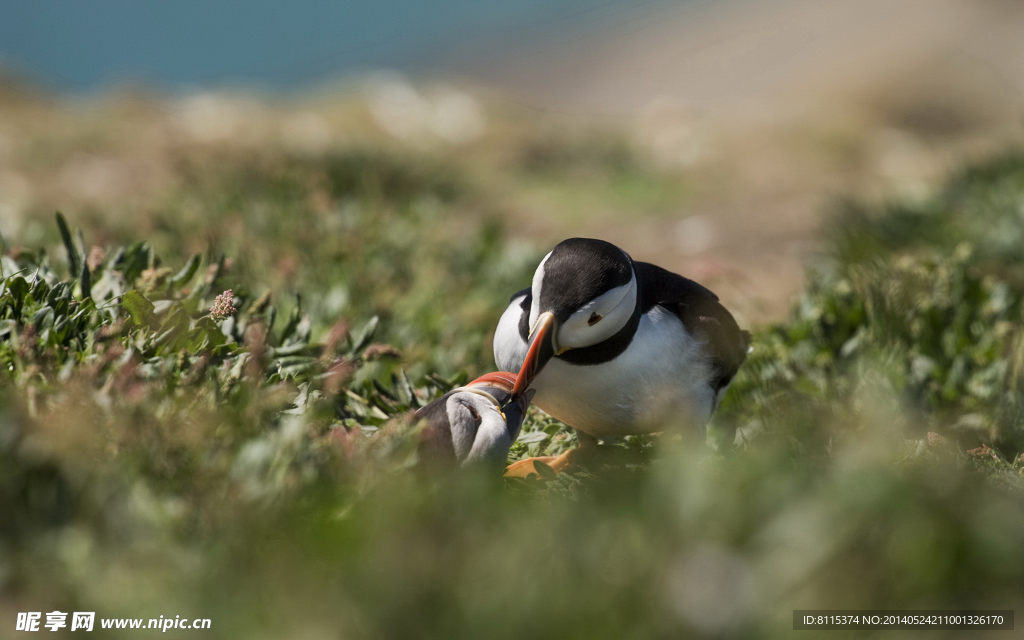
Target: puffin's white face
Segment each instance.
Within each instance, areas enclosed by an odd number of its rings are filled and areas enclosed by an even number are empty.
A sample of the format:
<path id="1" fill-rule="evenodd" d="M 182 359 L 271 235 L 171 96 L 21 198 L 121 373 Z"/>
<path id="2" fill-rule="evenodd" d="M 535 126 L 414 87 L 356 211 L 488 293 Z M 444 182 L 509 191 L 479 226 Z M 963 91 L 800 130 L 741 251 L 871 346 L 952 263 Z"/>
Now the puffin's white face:
<path id="1" fill-rule="evenodd" d="M 563 322 L 559 323 L 554 346 L 556 352 L 595 345 L 613 336 L 627 324 L 635 309 L 637 297 L 637 285 L 635 273 L 628 283 L 611 289 L 586 302 L 579 307 Z M 532 303 L 530 315 L 531 335 L 540 314 L 539 302 L 542 298 L 545 264 L 551 254 L 549 253 L 536 269 L 532 285 Z"/>
<path id="2" fill-rule="evenodd" d="M 590 302 L 582 306 L 560 325 L 556 338 L 557 350 L 580 348 L 597 344 L 613 336 L 625 326 L 634 312 L 636 301 L 636 280 L 634 276 L 628 284 L 611 289 Z"/>

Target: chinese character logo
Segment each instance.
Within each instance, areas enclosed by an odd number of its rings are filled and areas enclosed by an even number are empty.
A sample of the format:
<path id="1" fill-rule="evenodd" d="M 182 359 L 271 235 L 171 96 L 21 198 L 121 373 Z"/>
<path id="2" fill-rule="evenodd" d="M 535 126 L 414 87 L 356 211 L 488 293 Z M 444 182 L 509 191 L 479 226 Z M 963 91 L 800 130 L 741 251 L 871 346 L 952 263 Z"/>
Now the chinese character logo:
<path id="1" fill-rule="evenodd" d="M 19 612 L 18 614 L 16 626 L 16 631 L 38 631 L 41 617 L 41 612 Z"/>
<path id="2" fill-rule="evenodd" d="M 43 613 L 39 612 L 18 612 L 15 631 L 39 631 Z M 95 612 L 73 612 L 72 617 L 70 631 L 82 630 L 87 631 L 93 631 L 95 616 Z M 67 626 L 68 613 L 57 611 L 47 612 L 45 627 L 52 631 L 56 631 Z"/>
<path id="3" fill-rule="evenodd" d="M 46 627 L 50 629 L 50 631 L 55 631 L 66 626 L 67 613 L 56 611 L 46 613 L 47 618 Z"/>
<path id="4" fill-rule="evenodd" d="M 95 618 L 95 612 L 74 612 L 73 614 L 71 626 L 71 631 L 75 631 L 79 629 L 92 632 Z"/>

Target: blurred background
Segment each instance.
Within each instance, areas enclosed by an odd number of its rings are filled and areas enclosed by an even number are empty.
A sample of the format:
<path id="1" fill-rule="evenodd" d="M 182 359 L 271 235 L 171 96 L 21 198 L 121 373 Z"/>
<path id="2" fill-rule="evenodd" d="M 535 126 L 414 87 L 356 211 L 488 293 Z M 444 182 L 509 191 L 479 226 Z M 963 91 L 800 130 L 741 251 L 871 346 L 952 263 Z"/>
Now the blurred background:
<path id="1" fill-rule="evenodd" d="M 96 611 L 99 617 L 209 617 L 214 638 L 653 638 L 790 637 L 793 608 L 1011 608 L 1024 606 L 1024 115 L 1024 5 L 1016 0 L 488 0 L 343 2 L 0 1 L 0 637 L 9 637 L 18 611 Z M 754 348 L 710 427 L 708 448 L 671 436 L 607 441 L 601 463 L 552 479 L 505 483 L 479 475 L 426 476 L 417 461 L 415 430 L 395 418 L 494 366 L 490 339 L 499 314 L 553 243 L 574 235 L 599 237 L 708 285 L 755 336 Z M 558 454 L 577 443 L 572 430 L 534 409 L 508 459 Z M 214 321 L 206 310 L 228 288 L 238 314 Z"/>
<path id="2" fill-rule="evenodd" d="M 779 318 L 800 286 L 804 259 L 813 251 L 823 205 L 840 193 L 919 194 L 952 167 L 1020 138 L 1024 92 L 1024 18 L 1018 2 L 993 0 L 811 1 L 532 0 L 528 2 L 360 3 L 137 3 L 109 0 L 87 4 L 66 1 L 4 4 L 0 9 L 0 63 L 6 71 L 0 195 L 6 233 L 30 212 L 61 207 L 70 211 L 132 198 L 150 199 L 174 177 L 164 150 L 173 145 L 276 143 L 319 154 L 373 135 L 395 145 L 454 154 L 502 174 L 520 168 L 499 163 L 520 161 L 536 177 L 494 192 L 515 222 L 509 230 L 547 245 L 568 234 L 612 238 L 642 259 L 654 260 L 724 287 L 749 319 Z M 16 96 L 30 96 L 68 124 L 110 119 L 107 147 L 60 154 L 46 171 L 59 185 L 36 186 L 40 164 L 26 164 L 22 142 L 33 119 L 13 105 Z M 610 191 L 582 194 L 544 179 L 561 162 L 575 172 L 612 172 Z M 541 132 L 518 154 L 507 130 L 517 124 Z M 38 120 L 50 138 L 68 139 L 49 120 Z"/>

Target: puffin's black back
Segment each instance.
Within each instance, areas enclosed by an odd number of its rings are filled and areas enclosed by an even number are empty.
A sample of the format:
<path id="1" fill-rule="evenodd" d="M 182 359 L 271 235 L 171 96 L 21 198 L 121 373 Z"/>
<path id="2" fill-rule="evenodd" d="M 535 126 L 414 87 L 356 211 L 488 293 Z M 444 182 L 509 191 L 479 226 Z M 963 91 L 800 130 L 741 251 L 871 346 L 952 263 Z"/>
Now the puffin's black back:
<path id="1" fill-rule="evenodd" d="M 453 392 L 448 392 L 416 411 L 413 415 L 412 424 L 424 423 L 420 436 L 419 451 L 421 456 L 431 460 L 454 463 L 456 459 L 447 410 L 446 404 Z"/>
<path id="2" fill-rule="evenodd" d="M 719 301 L 718 296 L 699 283 L 652 264 L 635 261 L 634 266 L 640 287 L 640 304 L 645 313 L 656 304 L 678 315 L 688 332 L 706 340 L 712 352 L 712 362 L 715 369 L 711 383 L 716 392 L 730 382 L 746 358 L 751 341 L 751 333 L 740 328 L 731 314 Z"/>

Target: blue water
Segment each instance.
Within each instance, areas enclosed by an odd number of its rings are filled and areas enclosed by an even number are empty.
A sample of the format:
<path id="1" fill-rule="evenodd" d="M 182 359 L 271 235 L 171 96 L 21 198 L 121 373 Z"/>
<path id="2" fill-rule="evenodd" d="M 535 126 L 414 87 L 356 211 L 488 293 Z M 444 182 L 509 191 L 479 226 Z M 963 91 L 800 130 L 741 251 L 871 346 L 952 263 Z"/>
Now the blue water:
<path id="1" fill-rule="evenodd" d="M 127 82 L 172 89 L 222 85 L 252 85 L 275 89 L 295 89 L 373 69 L 435 70 L 510 55 L 539 41 L 557 42 L 592 27 L 624 21 L 630 14 L 674 0 L 460 0 L 428 1 L 404 0 L 298 0 L 271 2 L 263 0 L 0 0 L 0 64 L 45 86 L 68 91 L 89 91 Z"/>

